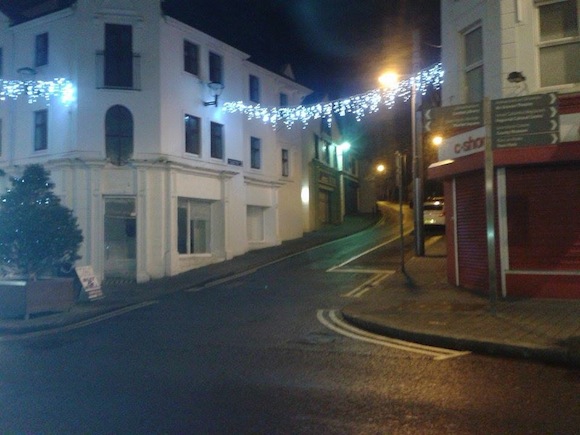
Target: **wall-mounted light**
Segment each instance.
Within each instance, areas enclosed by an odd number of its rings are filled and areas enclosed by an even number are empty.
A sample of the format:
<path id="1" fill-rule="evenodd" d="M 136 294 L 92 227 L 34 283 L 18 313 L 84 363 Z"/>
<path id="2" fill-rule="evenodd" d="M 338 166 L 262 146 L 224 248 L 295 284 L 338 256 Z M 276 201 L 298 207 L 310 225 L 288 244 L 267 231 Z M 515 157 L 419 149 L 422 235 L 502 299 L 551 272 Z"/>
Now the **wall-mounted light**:
<path id="1" fill-rule="evenodd" d="M 34 68 L 30 67 L 22 67 L 17 69 L 17 73 L 22 77 L 26 78 L 27 77 L 31 77 L 35 76 L 37 72 Z"/>
<path id="2" fill-rule="evenodd" d="M 508 82 L 513 83 L 520 83 L 526 80 L 526 78 L 523 74 L 522 72 L 515 71 L 510 73 L 509 73 L 507 78 Z"/>
<path id="3" fill-rule="evenodd" d="M 218 98 L 221 94 L 224 88 L 224 84 L 217 82 L 211 82 L 207 84 L 207 85 L 214 99 L 213 101 L 205 102 L 204 101 L 204 106 L 210 106 L 212 105 L 217 106 L 218 104 Z"/>

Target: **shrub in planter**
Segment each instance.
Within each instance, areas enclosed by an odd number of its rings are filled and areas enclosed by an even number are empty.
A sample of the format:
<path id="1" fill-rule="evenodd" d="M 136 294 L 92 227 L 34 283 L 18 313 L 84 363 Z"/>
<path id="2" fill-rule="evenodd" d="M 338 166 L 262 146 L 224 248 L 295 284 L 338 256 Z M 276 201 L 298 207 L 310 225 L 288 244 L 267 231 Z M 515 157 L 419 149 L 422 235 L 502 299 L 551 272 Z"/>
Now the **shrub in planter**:
<path id="1" fill-rule="evenodd" d="M 11 187 L 4 195 L 0 196 L 0 266 L 3 276 L 28 281 L 32 281 L 51 276 L 64 265 L 71 265 L 79 258 L 78 251 L 83 240 L 82 233 L 71 210 L 61 204 L 60 200 L 53 192 L 54 184 L 50 181 L 49 172 L 40 165 L 26 166 L 21 178 L 11 178 Z M 47 305 L 34 300 L 29 293 L 27 297 L 28 304 L 43 306 Z M 49 294 L 43 286 L 40 298 L 47 300 Z M 57 286 L 66 287 L 61 279 L 56 281 Z M 27 289 L 28 293 L 33 290 Z"/>

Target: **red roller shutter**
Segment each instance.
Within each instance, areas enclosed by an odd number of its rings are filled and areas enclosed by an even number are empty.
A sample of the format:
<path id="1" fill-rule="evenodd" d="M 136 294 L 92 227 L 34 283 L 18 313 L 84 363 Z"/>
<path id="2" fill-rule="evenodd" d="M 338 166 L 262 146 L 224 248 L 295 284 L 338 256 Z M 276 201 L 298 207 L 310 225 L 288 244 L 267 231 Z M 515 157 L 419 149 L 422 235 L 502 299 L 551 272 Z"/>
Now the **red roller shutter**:
<path id="1" fill-rule="evenodd" d="M 554 165 L 545 167 L 535 166 L 511 168 L 506 169 L 506 183 L 508 226 L 509 268 L 510 272 L 507 276 L 507 295 L 523 295 L 547 297 L 580 297 L 580 275 L 569 274 L 580 270 L 580 169 L 579 165 L 561 166 Z"/>
<path id="2" fill-rule="evenodd" d="M 456 218 L 457 240 L 457 254 L 459 281 L 459 285 L 471 289 L 483 290 L 487 288 L 488 273 L 487 258 L 486 224 L 485 205 L 485 195 L 484 176 L 483 172 L 479 171 L 456 178 Z"/>

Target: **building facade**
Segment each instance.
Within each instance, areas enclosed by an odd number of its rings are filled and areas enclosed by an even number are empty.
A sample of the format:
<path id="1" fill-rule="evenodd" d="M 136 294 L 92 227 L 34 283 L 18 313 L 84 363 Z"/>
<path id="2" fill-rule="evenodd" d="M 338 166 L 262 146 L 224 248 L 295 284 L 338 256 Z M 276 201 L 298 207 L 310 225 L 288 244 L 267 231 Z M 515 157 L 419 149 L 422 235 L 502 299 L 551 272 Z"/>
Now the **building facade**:
<path id="1" fill-rule="evenodd" d="M 222 101 L 246 101 L 269 106 L 300 104 L 310 90 L 286 76 L 275 74 L 249 61 L 249 55 L 162 13 L 160 0 L 79 0 L 57 10 L 16 24 L 0 13 L 0 78 L 6 90 L 10 81 L 49 81 L 59 76 L 71 81 L 75 89 L 66 102 L 55 98 L 28 101 L 26 97 L 11 98 L 4 95 L 0 102 L 0 166 L 9 176 L 18 176 L 26 164 L 41 163 L 49 170 L 62 203 L 73 210 L 85 237 L 78 265 L 92 265 L 98 278 L 127 278 L 142 281 L 173 275 L 301 236 L 309 227 L 301 195 L 303 186 L 302 153 L 305 132 L 300 129 L 279 129 L 220 110 Z"/>
<path id="2" fill-rule="evenodd" d="M 449 119 L 440 123 L 447 125 L 446 138 L 440 150 L 440 162 L 429 168 L 429 177 L 444 180 L 448 243 L 448 277 L 450 282 L 486 293 L 495 274 L 500 295 L 507 297 L 528 296 L 537 297 L 580 298 L 580 134 L 580 0 L 442 0 L 442 62 L 446 74 L 442 90 L 443 112 Z M 494 223 L 487 221 L 486 199 L 493 196 Z M 490 238 L 495 241 L 495 262 L 487 255 Z M 485 177 L 486 155 L 493 175 Z M 486 190 L 486 180 L 493 184 L 493 190 Z M 470 110 L 477 115 L 469 120 L 467 115 Z M 453 107 L 462 109 L 454 114 Z"/>
<path id="3" fill-rule="evenodd" d="M 356 150 L 342 134 L 336 121 L 329 123 L 325 120 L 320 120 L 312 123 L 306 128 L 305 147 L 303 153 L 303 197 L 305 201 L 304 216 L 307 231 L 317 230 L 326 225 L 338 224 L 342 223 L 345 215 L 354 214 L 360 212 L 359 195 L 359 161 Z"/>

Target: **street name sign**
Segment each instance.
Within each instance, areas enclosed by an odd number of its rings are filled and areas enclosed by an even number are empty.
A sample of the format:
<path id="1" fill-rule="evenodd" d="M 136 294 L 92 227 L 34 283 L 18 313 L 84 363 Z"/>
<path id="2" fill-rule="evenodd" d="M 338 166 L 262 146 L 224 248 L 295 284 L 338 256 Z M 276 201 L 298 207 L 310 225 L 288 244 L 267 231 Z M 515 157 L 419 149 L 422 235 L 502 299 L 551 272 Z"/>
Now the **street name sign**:
<path id="1" fill-rule="evenodd" d="M 432 108 L 425 110 L 425 123 L 424 127 L 425 131 L 443 134 L 447 134 L 451 131 L 458 130 L 466 131 L 483 126 L 483 108 L 482 103 L 465 104 Z"/>
<path id="2" fill-rule="evenodd" d="M 558 99 L 556 93 L 534 95 L 496 100 L 491 101 L 492 135 L 492 143 L 494 148 L 502 148 L 521 147 L 535 145 L 554 144 L 560 142 L 559 131 L 559 124 Z"/>

